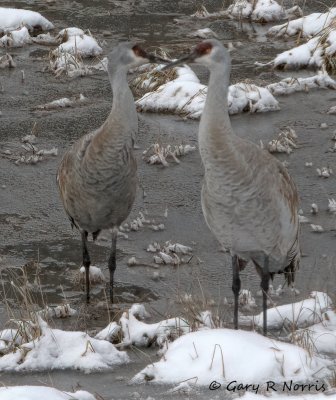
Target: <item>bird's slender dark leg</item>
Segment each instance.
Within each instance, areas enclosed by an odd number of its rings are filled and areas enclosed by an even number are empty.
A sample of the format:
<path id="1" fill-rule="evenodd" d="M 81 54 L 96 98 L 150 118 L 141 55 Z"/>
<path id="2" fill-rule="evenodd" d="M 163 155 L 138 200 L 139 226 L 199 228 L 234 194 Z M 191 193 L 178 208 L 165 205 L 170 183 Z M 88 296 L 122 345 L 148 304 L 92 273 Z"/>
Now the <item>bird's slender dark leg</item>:
<path id="1" fill-rule="evenodd" d="M 261 287 L 263 295 L 263 335 L 267 337 L 267 292 L 268 294 L 270 276 L 269 269 L 269 256 L 265 255 L 264 263 L 264 267 L 262 270 L 262 274 Z"/>
<path id="2" fill-rule="evenodd" d="M 241 286 L 241 283 L 239 275 L 239 265 L 238 256 L 234 255 L 233 257 L 232 255 L 232 265 L 233 275 L 232 288 L 234 295 L 234 328 L 238 330 L 238 299 Z"/>
<path id="3" fill-rule="evenodd" d="M 86 296 L 87 304 L 89 304 L 90 300 L 90 275 L 89 271 L 90 267 L 90 263 L 91 263 L 89 254 L 87 246 L 87 242 L 88 232 L 83 230 L 82 235 L 82 239 L 83 259 L 83 264 L 85 268 L 85 272 L 86 290 Z"/>
<path id="4" fill-rule="evenodd" d="M 110 255 L 108 263 L 108 266 L 110 274 L 110 285 L 109 289 L 110 295 L 110 300 L 112 304 L 113 302 L 113 296 L 114 278 L 114 274 L 116 267 L 116 252 L 117 234 L 117 230 L 113 229 L 112 232 L 112 242 Z"/>

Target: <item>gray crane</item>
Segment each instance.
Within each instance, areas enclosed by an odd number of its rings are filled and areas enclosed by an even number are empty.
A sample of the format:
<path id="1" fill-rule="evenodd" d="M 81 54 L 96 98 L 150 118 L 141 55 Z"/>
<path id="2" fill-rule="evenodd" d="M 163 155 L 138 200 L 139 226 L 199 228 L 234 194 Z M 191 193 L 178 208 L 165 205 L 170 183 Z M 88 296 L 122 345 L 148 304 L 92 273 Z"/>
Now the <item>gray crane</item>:
<path id="1" fill-rule="evenodd" d="M 136 109 L 133 96 L 127 82 L 127 73 L 129 69 L 150 62 L 160 62 L 165 61 L 151 54 L 147 54 L 139 45 L 131 43 L 122 43 L 115 47 L 108 57 L 108 72 L 113 94 L 113 102 L 111 111 L 103 125 L 93 132 L 86 134 L 73 144 L 71 148 L 65 153 L 57 172 L 57 181 L 64 208 L 73 226 L 77 227 L 81 231 L 83 258 L 83 264 L 85 268 L 86 290 L 87 303 L 90 299 L 90 286 L 89 271 L 91 263 L 87 244 L 88 234 L 91 233 L 94 241 L 102 229 L 112 229 L 112 244 L 108 264 L 110 275 L 109 289 L 111 302 L 113 302 L 114 273 L 116 268 L 116 248 L 118 228 L 130 213 L 135 197 L 137 182 L 137 167 L 133 152 L 134 135 L 138 132 L 138 122 Z"/>
<path id="2" fill-rule="evenodd" d="M 199 148 L 205 171 L 201 197 L 203 213 L 207 224 L 218 240 L 231 253 L 233 274 L 232 288 L 234 295 L 234 327 L 238 330 L 238 300 L 241 284 L 239 273 L 246 265 L 251 260 L 261 278 L 261 286 L 263 294 L 263 334 L 267 335 L 267 295 L 270 279 L 276 273 L 284 273 L 288 284 L 292 283 L 300 261 L 298 208 L 298 193 L 294 183 L 284 166 L 274 157 L 251 142 L 238 137 L 233 131 L 228 112 L 228 90 L 230 78 L 231 60 L 229 53 L 218 40 L 208 40 L 200 43 L 189 54 L 166 66 L 166 68 L 179 64 L 189 62 L 201 63 L 209 68 L 210 76 L 206 101 L 200 122 L 198 136 Z"/>

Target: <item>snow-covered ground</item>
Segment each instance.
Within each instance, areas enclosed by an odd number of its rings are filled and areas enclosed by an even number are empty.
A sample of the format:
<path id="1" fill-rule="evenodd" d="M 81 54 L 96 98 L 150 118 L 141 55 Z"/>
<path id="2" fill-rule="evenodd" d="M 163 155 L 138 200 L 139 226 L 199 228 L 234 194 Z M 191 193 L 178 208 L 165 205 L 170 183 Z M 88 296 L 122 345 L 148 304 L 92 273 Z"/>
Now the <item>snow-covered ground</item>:
<path id="1" fill-rule="evenodd" d="M 63 53 L 57 52 L 52 55 L 50 59 L 50 68 L 53 73 L 57 76 L 64 74 L 71 78 L 88 75 L 92 73 L 91 69 L 83 63 L 83 61 L 76 56 L 65 52 Z"/>
<path id="2" fill-rule="evenodd" d="M 176 74 L 176 78 L 163 84 L 153 91 L 147 93 L 135 103 L 139 111 L 164 112 L 168 112 L 186 116 L 195 119 L 199 118 L 204 107 L 207 91 L 207 86 L 200 83 L 199 79 L 193 71 L 187 66 L 175 68 Z M 234 114 L 245 111 L 256 112 L 264 112 L 272 110 L 278 110 L 279 106 L 277 101 L 273 96 L 268 89 L 259 87 L 253 84 L 239 83 L 229 87 L 228 103 L 229 107 L 229 113 Z M 147 80 L 149 89 L 154 86 L 153 76 L 149 71 Z"/>
<path id="3" fill-rule="evenodd" d="M 316 69 L 335 69 L 333 58 L 335 57 L 336 51 L 336 33 L 335 28 L 336 8 L 331 8 L 327 13 L 313 13 L 304 17 L 291 21 L 285 24 L 272 27 L 268 32 L 268 36 L 284 37 L 300 35 L 300 38 L 304 38 L 306 42 L 298 45 L 277 55 L 269 64 L 279 68 L 301 68 L 308 67 Z"/>
<path id="4" fill-rule="evenodd" d="M 323 313 L 330 309 L 332 305 L 332 302 L 330 298 L 326 293 L 320 292 L 312 292 L 309 298 L 302 301 L 271 308 L 267 310 L 267 321 L 269 329 L 279 329 L 285 326 L 294 326 L 296 329 L 306 327 L 316 323 L 320 323 L 323 319 Z M 248 322 L 259 327 L 262 327 L 263 321 L 263 314 L 261 313 L 255 316 L 248 316 L 240 317 L 242 323 L 246 323 Z"/>
<path id="5" fill-rule="evenodd" d="M 111 322 L 103 329 L 96 334 L 95 338 L 101 340 L 106 340 L 112 342 L 117 338 L 121 330 L 121 327 L 115 322 Z"/>
<path id="6" fill-rule="evenodd" d="M 229 382 L 235 380 L 244 384 L 255 383 L 263 383 L 268 381 L 281 382 L 287 380 L 304 381 L 317 378 L 328 374 L 327 368 L 331 362 L 309 354 L 306 350 L 300 347 L 268 338 L 254 332 L 238 331 L 227 329 L 208 329 L 186 334 L 169 344 L 167 350 L 160 361 L 150 364 L 133 378 L 133 383 L 141 383 L 151 381 L 155 383 L 166 383 L 175 384 L 188 380 L 198 385 L 208 385 L 215 380 L 220 383 Z"/>
<path id="7" fill-rule="evenodd" d="M 321 322 L 300 330 L 294 332 L 291 336 L 291 340 L 295 343 L 305 346 L 313 352 L 317 354 L 325 354 L 336 358 L 336 314 L 334 310 L 329 310 L 322 314 Z"/>
<path id="8" fill-rule="evenodd" d="M 86 391 L 81 390 L 74 392 L 67 392 L 61 391 L 51 387 L 43 386 L 14 386 L 10 387 L 0 387 L 0 399 L 3 400 L 36 400 L 40 399 L 49 400 L 95 400 L 96 398 L 92 395 Z"/>
<path id="9" fill-rule="evenodd" d="M 313 13 L 309 15 L 287 22 L 283 24 L 274 26 L 268 30 L 269 35 L 278 37 L 285 36 L 293 36 L 299 34 L 303 37 L 308 38 L 315 36 L 319 34 L 329 26 L 334 20 L 336 16 L 336 8 L 331 8 L 330 10 L 324 13 Z"/>
<path id="10" fill-rule="evenodd" d="M 27 371 L 65 369 L 77 369 L 88 372 L 111 368 L 129 362 L 128 353 L 119 351 L 111 342 L 118 342 L 120 347 L 157 345 L 166 349 L 162 360 L 147 367 L 133 378 L 135 383 L 148 381 L 174 383 L 189 379 L 199 385 L 207 385 L 215 379 L 221 382 L 236 378 L 243 382 L 292 379 L 305 380 L 327 375 L 328 359 L 319 358 L 324 355 L 336 357 L 336 316 L 329 298 L 325 293 L 314 292 L 310 298 L 293 304 L 268 309 L 268 329 L 278 329 L 285 325 L 292 330 L 301 328 L 285 338 L 295 344 L 291 344 L 263 337 L 255 332 L 235 331 L 228 329 L 215 329 L 209 310 L 199 314 L 199 325 L 181 316 L 174 317 L 151 323 L 143 321 L 150 317 L 143 306 L 138 304 L 123 314 L 119 322 L 111 322 L 93 337 L 83 332 L 76 332 L 53 329 L 40 319 L 39 334 L 27 340 L 19 329 L 5 329 L 0 332 L 0 371 Z M 94 69 L 106 69 L 106 58 L 94 66 L 86 66 L 81 58 L 100 55 L 102 50 L 96 40 L 79 28 L 65 28 L 56 36 L 45 34 L 32 38 L 29 32 L 32 28 L 52 29 L 52 24 L 37 13 L 24 20 L 30 12 L 22 12 L 19 25 L 7 18 L 5 23 L 0 9 L 0 32 L 5 32 L 0 41 L 4 46 L 15 47 L 35 42 L 52 44 L 58 47 L 51 62 L 56 75 L 66 72 L 70 76 L 92 74 Z M 136 103 L 140 110 L 172 112 L 192 118 L 199 118 L 204 106 L 207 89 L 188 66 L 175 68 L 172 72 L 161 73 L 162 66 L 147 66 L 148 70 L 143 69 L 143 75 L 134 79 L 135 87 L 148 92 Z M 308 42 L 277 57 L 274 62 L 274 66 L 322 66 L 326 56 L 331 57 L 336 53 L 336 32 L 331 30 L 324 38 L 311 36 L 320 33 L 335 17 L 336 9 L 334 11 L 289 22 L 286 26 L 290 28 L 284 33 L 283 26 L 274 28 L 272 33 L 278 36 L 297 34 L 301 29 Z M 335 82 L 324 72 L 313 77 L 292 79 L 288 78 L 265 87 L 242 83 L 230 86 L 228 101 L 230 114 L 246 111 L 259 112 L 280 109 L 276 96 L 316 88 L 336 88 Z M 231 18 L 242 18 L 242 10 L 236 8 L 246 4 L 243 17 L 265 22 L 282 18 L 284 12 L 280 5 L 273 0 L 258 0 L 252 4 L 252 0 L 238 0 L 231 8 Z M 58 400 L 72 398 L 90 400 L 94 397 L 85 392 L 68 393 L 45 387 L 14 387 L 0 389 L 0 399 L 22 398 L 23 392 L 27 399 L 47 398 Z M 192 249 L 175 242 L 156 247 L 153 242 L 146 250 L 154 253 L 159 263 L 166 264 L 178 254 L 190 256 Z M 77 99 L 64 98 L 39 106 L 40 111 L 76 105 L 87 99 L 81 97 Z M 63 317 L 75 314 L 75 310 L 65 307 L 47 308 L 39 314 L 44 318 Z M 239 301 L 241 305 L 250 311 L 255 307 L 255 300 L 250 292 L 242 290 Z M 168 147 L 165 154 L 182 155 L 196 148 L 181 146 L 177 148 Z M 104 280 L 104 275 L 99 268 L 93 266 L 90 270 L 90 280 Z M 263 317 L 259 315 L 241 319 L 253 326 L 261 326 Z M 164 148 L 153 147 L 155 159 L 164 164 Z M 15 66 L 7 56 L 0 59 L 0 66 Z M 208 28 L 196 32 L 200 36 L 214 35 Z M 131 223 L 130 230 L 138 230 L 144 223 L 138 218 L 136 228 Z M 246 395 L 246 399 L 252 400 L 258 397 Z M 330 211 L 335 207 L 331 200 Z M 49 153 L 40 149 L 41 155 Z M 18 18 L 20 11 L 12 15 Z"/>
<path id="11" fill-rule="evenodd" d="M 62 42 L 59 46 L 54 52 L 55 54 L 64 52 L 69 53 L 73 55 L 78 55 L 82 57 L 90 57 L 97 56 L 101 54 L 103 50 L 98 44 L 96 40 L 91 36 L 84 33 L 82 29 L 75 27 L 71 27 L 62 30 L 59 32 L 58 37 Z"/>
<path id="12" fill-rule="evenodd" d="M 61 30 L 57 36 L 53 39 L 60 45 L 52 51 L 50 59 L 50 68 L 55 75 L 58 76 L 64 74 L 72 78 L 80 76 L 90 75 L 96 70 L 103 69 L 102 65 L 99 61 L 96 65 L 90 66 L 84 64 L 83 58 L 94 57 L 99 56 L 103 51 L 94 38 L 86 33 L 80 28 L 73 27 Z M 105 62 L 107 65 L 107 58 Z"/>
<path id="13" fill-rule="evenodd" d="M 72 107 L 86 103 L 87 103 L 88 99 L 82 94 L 77 95 L 79 96 L 75 96 L 72 98 L 63 98 L 51 101 L 51 102 L 41 105 L 40 105 L 35 108 L 38 110 L 55 110 L 64 108 L 68 107 Z"/>
<path id="14" fill-rule="evenodd" d="M 336 400 L 336 393 L 331 392 L 326 395 L 324 392 L 327 388 L 327 385 L 322 383 L 316 380 L 311 386 L 312 390 L 316 390 L 321 393 L 314 393 L 295 395 L 288 395 L 287 393 L 282 395 L 280 394 L 273 394 L 271 397 L 274 400 L 299 400 L 297 399 L 304 400 Z M 270 398 L 269 396 L 258 394 L 251 393 L 247 393 L 241 397 L 241 400 L 266 400 Z M 299 385 L 296 391 L 302 391 Z M 270 385 L 269 391 L 273 392 Z M 294 385 L 290 386 L 294 388 Z M 284 385 L 281 386 L 284 387 Z"/>
<path id="15" fill-rule="evenodd" d="M 196 75 L 187 65 L 174 68 L 175 72 L 175 78 L 158 86 L 157 82 L 157 69 L 153 69 L 147 72 L 145 78 L 139 80 L 138 85 L 142 85 L 142 89 L 151 90 L 135 102 L 139 111 L 160 112 L 166 112 L 173 113 L 190 118 L 195 119 L 199 118 L 202 113 L 205 103 L 207 91 L 207 86 L 200 83 L 199 79 Z M 286 78 L 279 82 L 271 84 L 265 87 L 260 87 L 253 84 L 241 82 L 229 87 L 228 101 L 229 111 L 230 114 L 236 114 L 242 112 L 263 112 L 279 110 L 280 108 L 277 99 L 273 96 L 289 94 L 299 91 L 307 91 L 314 88 L 329 88 L 336 89 L 336 82 L 325 72 L 321 72 L 314 76 L 306 78 Z"/>
<path id="16" fill-rule="evenodd" d="M 210 13 L 203 5 L 202 7 L 190 16 L 194 18 L 205 19 L 211 19 L 227 17 L 231 19 L 240 20 L 250 20 L 254 22 L 266 23 L 270 22 L 296 18 L 302 16 L 302 11 L 300 7 L 296 5 L 289 9 L 284 9 L 282 2 L 278 2 L 275 0 L 234 0 L 230 6 L 225 10 Z"/>
<path id="17" fill-rule="evenodd" d="M 277 1 L 273 0 L 235 0 L 232 5 L 228 6 L 227 13 L 230 18 L 237 19 L 250 19 L 257 22 L 266 22 L 277 21 L 285 18 L 286 14 L 284 8 Z"/>
<path id="18" fill-rule="evenodd" d="M 53 307 L 47 306 L 42 310 L 38 311 L 36 314 L 40 316 L 40 317 L 44 319 L 61 318 L 65 318 L 77 315 L 77 310 L 73 309 L 69 304 L 64 304 L 57 306 Z M 0 335 L 1 337 L 1 332 Z"/>
<path id="19" fill-rule="evenodd" d="M 172 318 L 152 324 L 148 324 L 137 319 L 132 312 L 122 314 L 120 321 L 123 333 L 123 344 L 127 346 L 132 344 L 138 346 L 144 346 L 146 347 L 155 342 L 158 346 L 162 346 L 165 343 L 187 332 L 190 332 L 190 327 L 188 322 L 182 318 Z"/>
<path id="20" fill-rule="evenodd" d="M 216 33 L 212 30 L 209 28 L 202 28 L 190 33 L 189 36 L 192 37 L 197 37 L 203 39 L 217 38 L 218 37 Z"/>
<path id="21" fill-rule="evenodd" d="M 285 321 L 295 321 L 294 328 L 301 327 L 299 331 L 292 331 L 286 340 L 292 344 L 244 330 L 216 329 L 210 311 L 200 312 L 196 319 L 192 317 L 192 321 L 182 317 L 170 318 L 154 323 L 145 323 L 150 316 L 142 304 L 133 304 L 129 310 L 122 315 L 119 322 L 111 322 L 93 338 L 86 333 L 51 329 L 40 317 L 37 324 L 29 323 L 26 337 L 21 329 L 6 329 L 0 332 L 0 371 L 35 371 L 61 369 L 77 369 L 87 373 L 116 367 L 130 361 L 126 351 L 119 351 L 111 342 L 124 349 L 132 345 L 139 347 L 158 346 L 161 360 L 147 366 L 132 379 L 132 383 L 143 383 L 149 381 L 157 383 L 177 384 L 186 380 L 195 385 L 208 386 L 214 380 L 222 384 L 235 380 L 246 384 L 253 382 L 257 384 L 269 381 L 280 382 L 292 380 L 300 382 L 325 378 L 330 375 L 333 362 L 331 356 L 336 354 L 336 315 L 330 299 L 325 293 L 313 292 L 310 298 L 296 303 L 268 309 L 268 323 L 270 331 L 283 325 Z M 255 301 L 250 292 L 243 289 L 239 301 L 250 310 L 255 307 Z M 260 326 L 261 315 L 254 317 L 254 324 Z M 57 394 L 51 390 L 50 397 Z M 32 397 L 36 392 L 32 389 Z M 64 397 L 54 397 L 58 400 Z M 251 321 L 253 317 L 246 317 Z"/>
<path id="22" fill-rule="evenodd" d="M 108 341 L 95 339 L 83 332 L 69 331 L 65 331 L 58 329 L 51 329 L 43 320 L 39 318 L 40 335 L 33 340 L 23 344 L 12 352 L 7 353 L 0 358 L 0 371 L 36 371 L 62 369 L 75 369 L 89 372 L 108 369 L 121 364 L 129 362 L 129 358 L 127 354 L 116 349 L 113 344 Z"/>
<path id="23" fill-rule="evenodd" d="M 19 29 L 9 32 L 0 39 L 0 46 L 7 47 L 21 47 L 25 45 L 26 44 L 28 44 L 33 43 L 28 30 L 27 27 L 23 27 Z"/>
<path id="24" fill-rule="evenodd" d="M 282 95 L 288 95 L 297 92 L 302 91 L 307 92 L 311 89 L 336 89 L 336 81 L 331 78 L 325 71 L 323 73 L 321 70 L 318 74 L 310 77 L 302 78 L 285 78 L 279 82 L 267 85 L 267 89 L 275 96 Z"/>
<path id="25" fill-rule="evenodd" d="M 57 58 L 53 62 L 55 65 L 53 69 L 57 70 L 64 64 L 68 64 L 64 58 L 64 52 L 75 57 L 75 64 L 81 64 L 81 58 L 98 56 L 102 53 L 102 49 L 94 38 L 90 34 L 86 34 L 82 29 L 75 27 L 66 28 L 61 30 L 57 36 L 52 36 L 49 34 L 42 34 L 35 37 L 31 37 L 29 32 L 36 28 L 44 30 L 49 30 L 54 28 L 53 24 L 38 13 L 29 10 L 5 8 L 0 7 L 0 33 L 6 33 L 0 39 L 0 47 L 21 47 L 27 44 L 36 43 L 50 45 L 59 45 L 53 52 L 54 58 Z M 85 70 L 84 65 L 81 69 Z"/>
<path id="26" fill-rule="evenodd" d="M 98 267 L 91 265 L 89 271 L 89 275 L 91 284 L 102 283 L 106 281 L 105 277 L 101 269 Z M 80 276 L 81 280 L 85 281 L 85 268 L 86 267 L 82 266 L 80 268 Z"/>
<path id="27" fill-rule="evenodd" d="M 44 30 L 49 30 L 54 28 L 54 25 L 39 13 L 34 11 L 20 9 L 8 8 L 0 7 L 0 33 L 3 32 L 7 33 L 8 32 L 13 31 L 24 26 L 31 30 L 38 28 Z"/>

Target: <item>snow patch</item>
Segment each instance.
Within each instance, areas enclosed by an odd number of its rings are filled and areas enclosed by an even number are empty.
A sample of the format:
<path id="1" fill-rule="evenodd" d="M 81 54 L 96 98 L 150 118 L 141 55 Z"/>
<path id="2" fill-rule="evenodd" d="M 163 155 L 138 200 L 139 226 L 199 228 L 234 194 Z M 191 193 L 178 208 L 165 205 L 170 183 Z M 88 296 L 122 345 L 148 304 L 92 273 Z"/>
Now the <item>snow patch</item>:
<path id="1" fill-rule="evenodd" d="M 257 307 L 255 299 L 252 294 L 250 290 L 244 289 L 242 289 L 239 294 L 238 300 L 239 304 L 245 311 L 249 311 L 254 309 Z"/>
<path id="2" fill-rule="evenodd" d="M 335 63 L 334 59 L 336 54 L 336 31 L 333 24 L 331 27 L 324 26 L 321 31 L 318 29 L 315 35 L 306 34 L 302 36 L 309 38 L 307 42 L 279 54 L 271 62 L 265 65 L 272 65 L 277 68 L 302 68 L 306 67 L 318 69 L 317 68 L 335 70 Z M 335 21 L 336 11 L 336 7 L 332 10 L 334 14 L 329 13 L 329 18 L 332 14 Z"/>
<path id="3" fill-rule="evenodd" d="M 205 103 L 207 91 L 207 86 L 200 83 L 194 72 L 188 67 L 184 65 L 183 69 L 177 67 L 177 78 L 160 86 L 155 90 L 146 94 L 135 102 L 139 111 L 164 112 L 170 112 L 185 116 L 193 119 L 197 119 L 201 116 Z M 279 104 L 267 88 L 259 87 L 253 84 L 241 83 L 229 86 L 228 103 L 229 113 L 234 114 L 245 111 L 256 112 L 264 112 L 279 109 Z"/>
<path id="4" fill-rule="evenodd" d="M 65 318 L 77 315 L 77 311 L 74 309 L 68 304 L 65 304 L 57 306 L 54 307 L 46 306 L 45 309 L 38 311 L 36 314 L 40 316 L 40 317 L 44 319 L 61 318 Z"/>
<path id="5" fill-rule="evenodd" d="M 190 327 L 187 321 L 179 317 L 167 319 L 153 324 L 148 324 L 138 320 L 132 312 L 124 312 L 120 320 L 123 334 L 123 345 L 128 346 L 132 344 L 138 346 L 143 346 L 147 347 L 154 343 L 161 346 L 169 340 L 172 340 L 184 333 L 190 332 Z"/>
<path id="6" fill-rule="evenodd" d="M 311 89 L 318 89 L 316 88 L 325 89 L 336 89 L 336 82 L 329 76 L 327 72 L 320 71 L 318 74 L 311 77 L 303 78 L 286 78 L 277 83 L 269 84 L 267 87 L 273 95 L 287 95 L 296 92 L 304 91 L 307 92 Z"/>
<path id="7" fill-rule="evenodd" d="M 6 354 L 0 358 L 0 371 L 36 371 L 62 369 L 75 369 L 87 372 L 97 371 L 111 368 L 111 367 L 125 363 L 129 361 L 127 354 L 119 351 L 108 341 L 95 339 L 83 332 L 64 331 L 59 329 L 52 329 L 41 319 L 39 319 L 39 326 L 41 331 L 41 335 L 33 341 L 23 344 L 14 352 Z"/>
<path id="8" fill-rule="evenodd" d="M 57 400 L 95 400 L 95 397 L 86 391 L 81 390 L 74 392 L 70 392 L 60 391 L 52 387 L 42 386 L 11 386 L 7 387 L 0 387 L 0 396 L 1 400 L 11 400 L 15 399 L 34 400 L 40 399 Z"/>
<path id="9" fill-rule="evenodd" d="M 97 56 L 101 54 L 103 50 L 98 44 L 96 40 L 91 36 L 84 33 L 84 31 L 78 28 L 74 27 L 75 28 L 67 28 L 60 31 L 58 37 L 63 41 L 55 51 L 54 49 L 54 54 L 61 53 L 67 53 L 78 56 L 85 57 L 92 57 Z"/>
<path id="10" fill-rule="evenodd" d="M 63 74 L 67 75 L 68 77 L 73 78 L 81 76 L 84 76 L 92 74 L 92 70 L 84 64 L 82 60 L 75 55 L 67 53 L 62 53 L 58 52 L 52 54 L 50 60 L 50 68 L 53 73 L 58 77 Z"/>
<path id="11" fill-rule="evenodd" d="M 308 38 L 319 34 L 331 24 L 334 20 L 336 16 L 336 8 L 331 8 L 328 12 L 324 13 L 313 13 L 309 15 L 287 22 L 281 25 L 274 26 L 268 30 L 268 35 L 279 37 L 286 36 L 294 36 L 300 33 L 302 37 Z"/>
<path id="12" fill-rule="evenodd" d="M 22 47 L 26 44 L 30 44 L 32 41 L 28 30 L 25 26 L 20 29 L 12 31 L 3 36 L 0 40 L 0 46 L 7 47 Z"/>
<path id="13" fill-rule="evenodd" d="M 218 38 L 217 34 L 212 30 L 209 28 L 201 28 L 203 29 L 198 29 L 198 30 L 189 34 L 188 36 L 193 37 L 195 37 L 203 39 Z"/>
<path id="14" fill-rule="evenodd" d="M 121 330 L 121 327 L 115 322 L 111 322 L 102 330 L 97 333 L 95 337 L 97 339 L 102 340 L 106 340 L 112 342 L 118 337 Z"/>
<path id="15" fill-rule="evenodd" d="M 316 291 L 311 293 L 309 298 L 295 303 L 278 306 L 267 310 L 267 324 L 269 329 L 281 329 L 283 326 L 299 328 L 303 328 L 322 321 L 323 317 L 321 316 L 332 306 L 332 301 L 326 293 Z M 263 325 L 263 312 L 255 316 L 240 316 L 240 322 L 244 325 L 249 322 L 250 324 L 255 325 L 261 328 Z"/>
<path id="16" fill-rule="evenodd" d="M 71 99 L 67 98 L 62 98 L 36 107 L 37 110 L 53 110 L 61 108 L 72 107 L 83 104 L 83 103 L 87 103 L 88 99 L 82 94 L 78 95 L 80 96 L 76 96 Z"/>
<path id="17" fill-rule="evenodd" d="M 332 213 L 336 213 L 336 201 L 333 197 L 332 199 L 328 199 L 328 211 Z"/>
<path id="18" fill-rule="evenodd" d="M 200 331 L 189 333 L 168 344 L 168 348 L 160 361 L 149 365 L 140 372 L 132 379 L 132 383 L 141 383 L 150 381 L 156 383 L 177 383 L 188 380 L 193 382 L 197 385 L 208 385 L 215 380 L 220 383 L 229 382 L 233 380 L 243 383 L 263 383 L 270 380 L 276 382 L 293 379 L 297 381 L 310 379 L 325 375 L 327 371 L 326 367 L 331 363 L 314 356 L 310 356 L 306 350 L 292 344 L 285 343 L 262 336 L 254 332 L 249 332 L 240 330 L 236 331 L 227 329 L 208 329 Z"/>
<path id="19" fill-rule="evenodd" d="M 235 0 L 232 5 L 230 5 L 226 11 L 229 17 L 233 19 L 251 19 L 252 21 L 265 23 L 268 22 L 277 21 L 285 18 L 286 14 L 284 9 L 277 1 L 273 0 Z"/>
<path id="20" fill-rule="evenodd" d="M 0 32 L 6 33 L 22 27 L 23 26 L 27 27 L 30 31 L 35 28 L 39 28 L 43 30 L 49 30 L 54 28 L 54 25 L 40 14 L 40 13 L 28 10 L 9 8 L 0 7 Z"/>
<path id="21" fill-rule="evenodd" d="M 99 267 L 93 266 L 91 265 L 89 269 L 89 273 L 90 283 L 93 284 L 102 283 L 106 281 L 106 279 L 102 271 Z M 83 266 L 81 266 L 80 271 L 80 277 L 82 281 L 85 281 L 85 267 Z"/>
<path id="22" fill-rule="evenodd" d="M 322 315 L 322 319 L 320 323 L 312 325 L 308 328 L 296 331 L 291 335 L 291 339 L 293 342 L 310 349 L 313 352 L 317 354 L 323 354 L 336 356 L 336 315 L 335 311 L 329 310 Z"/>

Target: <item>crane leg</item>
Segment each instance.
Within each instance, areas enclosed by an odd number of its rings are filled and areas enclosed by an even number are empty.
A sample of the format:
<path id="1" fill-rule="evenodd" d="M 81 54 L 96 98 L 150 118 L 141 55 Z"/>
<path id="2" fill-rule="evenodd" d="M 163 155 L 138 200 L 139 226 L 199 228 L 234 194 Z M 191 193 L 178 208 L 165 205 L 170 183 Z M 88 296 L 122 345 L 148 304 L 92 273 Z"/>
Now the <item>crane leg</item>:
<path id="1" fill-rule="evenodd" d="M 234 255 L 233 257 L 232 255 L 232 267 L 233 273 L 232 290 L 234 294 L 234 328 L 238 330 L 238 299 L 241 286 L 241 283 L 239 275 L 239 265 L 238 256 Z"/>
<path id="2" fill-rule="evenodd" d="M 88 232 L 83 230 L 82 235 L 82 240 L 83 260 L 83 264 L 85 268 L 85 272 L 86 292 L 86 299 L 88 305 L 90 301 L 90 279 L 89 275 L 90 263 L 91 263 L 89 254 L 87 246 L 87 242 Z"/>
<path id="3" fill-rule="evenodd" d="M 113 296 L 114 278 L 114 274 L 116 267 L 116 252 L 117 234 L 118 230 L 113 229 L 112 232 L 112 242 L 110 255 L 108 263 L 109 273 L 110 271 L 110 282 L 109 286 L 110 300 L 112 304 L 113 302 Z"/>
<path id="4" fill-rule="evenodd" d="M 267 292 L 268 294 L 270 276 L 269 269 L 269 256 L 265 256 L 264 263 L 264 267 L 262 270 L 262 274 L 261 287 L 263 295 L 263 335 L 267 337 Z"/>

